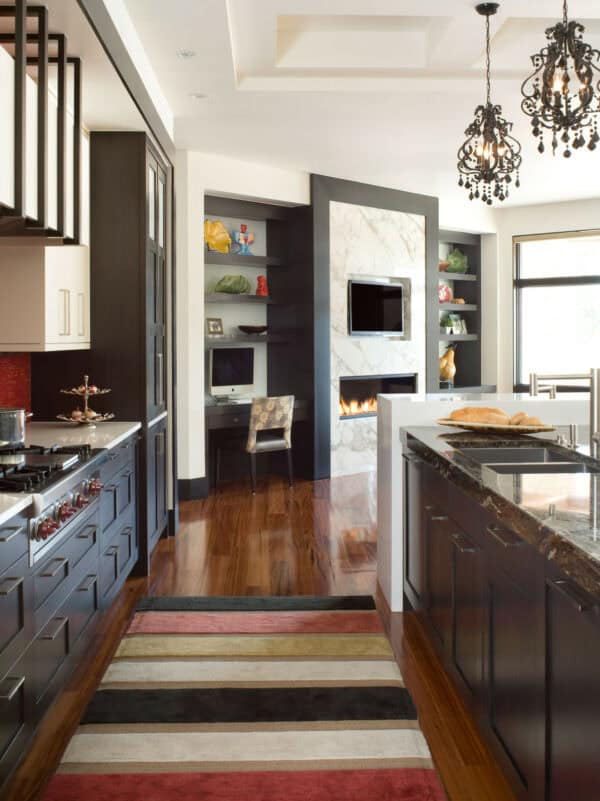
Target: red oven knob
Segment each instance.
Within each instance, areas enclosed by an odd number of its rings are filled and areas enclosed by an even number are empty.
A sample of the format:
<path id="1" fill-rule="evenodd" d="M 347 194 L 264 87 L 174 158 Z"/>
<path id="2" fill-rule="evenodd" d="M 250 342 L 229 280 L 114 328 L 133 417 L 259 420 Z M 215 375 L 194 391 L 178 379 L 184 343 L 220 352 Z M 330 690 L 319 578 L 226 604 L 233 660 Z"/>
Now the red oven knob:
<path id="1" fill-rule="evenodd" d="M 38 524 L 36 531 L 36 535 L 38 539 L 45 540 L 55 532 L 59 527 L 59 523 L 51 518 L 47 516 L 42 522 Z"/>
<path id="2" fill-rule="evenodd" d="M 99 479 L 92 479 L 89 484 L 89 493 L 95 496 L 99 495 L 102 490 L 104 486 Z"/>
<path id="3" fill-rule="evenodd" d="M 61 505 L 58 513 L 60 521 L 64 522 L 76 513 L 77 508 L 67 503 Z"/>
<path id="4" fill-rule="evenodd" d="M 75 506 L 79 509 L 81 509 L 88 505 L 90 502 L 89 500 L 85 498 L 82 494 L 78 494 L 76 497 L 75 502 Z"/>

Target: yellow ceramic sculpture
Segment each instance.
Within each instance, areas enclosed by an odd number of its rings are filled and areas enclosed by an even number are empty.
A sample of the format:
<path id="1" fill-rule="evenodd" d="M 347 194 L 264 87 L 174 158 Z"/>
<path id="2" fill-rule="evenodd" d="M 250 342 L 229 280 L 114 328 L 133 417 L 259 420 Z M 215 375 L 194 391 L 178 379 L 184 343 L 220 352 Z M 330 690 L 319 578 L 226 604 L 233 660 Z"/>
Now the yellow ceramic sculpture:
<path id="1" fill-rule="evenodd" d="M 456 372 L 455 357 L 455 351 L 453 347 L 449 347 L 439 359 L 439 371 L 441 380 L 453 383 Z"/>
<path id="2" fill-rule="evenodd" d="M 227 230 L 222 222 L 217 220 L 213 221 L 206 219 L 204 225 L 204 235 L 205 241 L 209 249 L 225 254 L 229 253 L 232 240 Z"/>

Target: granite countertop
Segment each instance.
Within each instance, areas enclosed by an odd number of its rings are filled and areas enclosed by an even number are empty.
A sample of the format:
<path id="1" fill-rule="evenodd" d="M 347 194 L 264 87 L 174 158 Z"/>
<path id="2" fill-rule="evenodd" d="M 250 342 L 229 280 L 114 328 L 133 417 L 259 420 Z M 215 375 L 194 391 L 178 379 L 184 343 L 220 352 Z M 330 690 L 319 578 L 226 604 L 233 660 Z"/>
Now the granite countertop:
<path id="1" fill-rule="evenodd" d="M 56 422 L 31 422 L 26 425 L 26 446 L 35 445 L 45 447 L 57 446 L 61 447 L 88 444 L 93 448 L 110 449 L 115 447 L 142 427 L 140 422 L 121 422 L 109 421 L 92 428 L 87 426 Z M 27 508 L 32 502 L 32 495 L 19 493 L 0 493 L 0 525 L 4 524 L 21 511 Z"/>
<path id="2" fill-rule="evenodd" d="M 401 432 L 403 446 L 418 454 L 485 509 L 498 518 L 562 570 L 600 602 L 600 473 L 557 473 L 499 474 L 461 454 L 459 449 L 470 447 L 516 447 L 545 445 L 569 457 L 571 461 L 583 461 L 600 468 L 600 462 L 588 458 L 581 450 L 577 453 L 561 448 L 552 441 L 545 442 L 538 437 L 509 437 L 505 435 L 485 435 L 464 431 L 452 431 L 439 427 L 408 427 Z"/>

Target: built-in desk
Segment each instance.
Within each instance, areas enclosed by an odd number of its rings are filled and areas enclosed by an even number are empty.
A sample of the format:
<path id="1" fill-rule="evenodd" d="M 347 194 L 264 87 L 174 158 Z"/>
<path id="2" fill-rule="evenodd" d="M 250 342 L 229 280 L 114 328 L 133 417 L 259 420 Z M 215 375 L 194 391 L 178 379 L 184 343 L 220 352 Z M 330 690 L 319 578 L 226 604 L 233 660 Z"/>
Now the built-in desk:
<path id="1" fill-rule="evenodd" d="M 211 487 L 215 485 L 214 472 L 216 446 L 219 440 L 238 438 L 244 438 L 249 426 L 250 419 L 251 403 L 219 403 L 209 400 L 205 404 L 206 430 L 206 463 L 209 468 Z M 297 434 L 297 423 L 306 423 L 310 418 L 310 402 L 302 399 L 296 399 L 294 405 L 294 415 L 292 431 L 292 439 L 295 468 L 299 475 L 305 472 L 304 467 L 307 461 L 305 452 L 306 447 L 302 445 L 306 438 Z M 236 462 L 229 465 L 227 473 L 230 477 L 235 478 L 247 475 L 247 464 L 240 459 L 238 453 Z M 266 457 L 259 461 L 259 469 L 263 461 L 267 467 L 269 461 Z M 223 471 L 222 478 L 226 475 Z"/>

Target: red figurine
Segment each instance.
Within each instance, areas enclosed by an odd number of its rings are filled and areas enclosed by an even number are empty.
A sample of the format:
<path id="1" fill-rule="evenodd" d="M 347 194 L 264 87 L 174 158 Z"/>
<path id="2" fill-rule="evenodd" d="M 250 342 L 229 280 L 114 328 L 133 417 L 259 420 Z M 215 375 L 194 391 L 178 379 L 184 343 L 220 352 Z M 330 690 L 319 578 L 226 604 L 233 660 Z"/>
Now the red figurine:
<path id="1" fill-rule="evenodd" d="M 256 296 L 268 296 L 269 293 L 267 283 L 266 276 L 261 275 L 257 277 L 257 283 Z"/>

